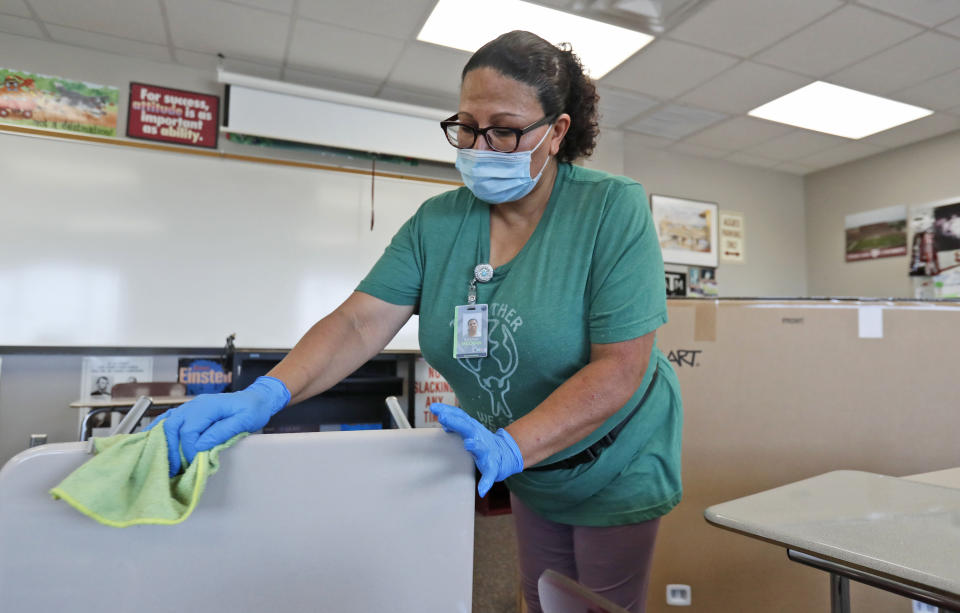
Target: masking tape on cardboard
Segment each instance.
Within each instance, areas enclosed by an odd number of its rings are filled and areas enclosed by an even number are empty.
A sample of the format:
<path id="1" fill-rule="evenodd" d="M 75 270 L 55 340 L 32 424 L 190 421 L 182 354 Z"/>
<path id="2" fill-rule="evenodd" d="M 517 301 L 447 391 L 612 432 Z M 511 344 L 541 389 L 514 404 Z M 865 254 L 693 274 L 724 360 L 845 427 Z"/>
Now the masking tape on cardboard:
<path id="1" fill-rule="evenodd" d="M 716 340 L 717 315 L 718 305 L 718 301 L 714 300 L 695 305 L 694 336 L 694 341 L 701 341 L 712 342 Z"/>

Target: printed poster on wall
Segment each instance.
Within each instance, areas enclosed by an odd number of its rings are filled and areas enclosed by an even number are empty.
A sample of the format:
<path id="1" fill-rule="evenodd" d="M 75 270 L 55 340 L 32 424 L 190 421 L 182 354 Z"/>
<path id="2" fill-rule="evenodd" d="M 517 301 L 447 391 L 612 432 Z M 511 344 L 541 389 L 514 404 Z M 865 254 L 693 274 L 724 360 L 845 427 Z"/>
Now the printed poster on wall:
<path id="1" fill-rule="evenodd" d="M 718 205 L 713 203 L 653 194 L 650 199 L 652 216 L 665 263 L 685 265 L 717 267 L 718 261 Z"/>
<path id="2" fill-rule="evenodd" d="M 937 253 L 937 263 L 940 271 L 955 267 L 960 266 L 960 202 L 935 207 L 934 212 L 934 247 Z"/>
<path id="3" fill-rule="evenodd" d="M 911 206 L 910 211 L 911 250 L 909 261 L 909 275 L 915 277 L 926 277 L 933 276 L 939 273 L 935 243 L 935 222 L 933 205 Z M 922 282 L 918 287 L 924 288 Z"/>
<path id="4" fill-rule="evenodd" d="M 847 262 L 906 255 L 907 251 L 906 236 L 906 205 L 883 208 L 845 216 L 845 258 Z"/>
<path id="5" fill-rule="evenodd" d="M 687 295 L 693 297 L 717 297 L 719 294 L 716 273 L 716 269 L 696 267 L 689 267 L 689 273 L 688 290 Z"/>
<path id="6" fill-rule="evenodd" d="M 131 83 L 129 108 L 127 122 L 127 136 L 131 138 L 216 149 L 218 143 L 219 125 L 219 96 L 204 94 L 140 83 Z"/>
<path id="7" fill-rule="evenodd" d="M 459 406 L 457 399 L 452 389 L 440 373 L 428 365 L 424 358 L 417 358 L 415 365 L 414 400 L 415 404 L 415 422 L 414 427 L 441 427 L 435 416 L 428 407 L 433 403 L 442 403 L 455 406 Z"/>
<path id="8" fill-rule="evenodd" d="M 116 136 L 119 90 L 113 87 L 72 80 L 60 77 L 0 68 L 0 78 L 2 82 L 0 89 L 0 122 L 42 129 L 60 130 L 105 136 Z"/>
<path id="9" fill-rule="evenodd" d="M 665 279 L 666 295 L 669 297 L 685 297 L 687 294 L 687 272 L 686 268 L 674 267 L 665 266 Z"/>
<path id="10" fill-rule="evenodd" d="M 151 382 L 153 377 L 153 357 L 128 357 L 120 356 L 118 357 L 84 357 L 82 362 L 81 399 L 102 400 L 110 400 L 112 387 L 119 383 Z"/>
<path id="11" fill-rule="evenodd" d="M 745 263 L 745 223 L 744 214 L 739 212 L 724 211 L 719 214 L 720 234 L 720 257 L 722 261 L 734 263 Z"/>

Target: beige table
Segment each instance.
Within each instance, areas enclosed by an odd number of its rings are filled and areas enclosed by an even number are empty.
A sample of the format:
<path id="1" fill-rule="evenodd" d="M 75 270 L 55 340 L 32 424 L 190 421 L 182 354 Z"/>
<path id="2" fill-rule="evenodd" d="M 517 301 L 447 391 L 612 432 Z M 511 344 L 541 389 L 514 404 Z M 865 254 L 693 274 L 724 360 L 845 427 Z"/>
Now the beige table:
<path id="1" fill-rule="evenodd" d="M 960 610 L 960 468 L 900 478 L 856 471 L 835 471 L 710 507 L 705 512 L 705 518 L 713 525 L 788 548 L 789 559 L 830 572 L 831 577 L 831 606 L 834 613 L 849 612 L 849 579 L 890 591 L 951 611 Z"/>

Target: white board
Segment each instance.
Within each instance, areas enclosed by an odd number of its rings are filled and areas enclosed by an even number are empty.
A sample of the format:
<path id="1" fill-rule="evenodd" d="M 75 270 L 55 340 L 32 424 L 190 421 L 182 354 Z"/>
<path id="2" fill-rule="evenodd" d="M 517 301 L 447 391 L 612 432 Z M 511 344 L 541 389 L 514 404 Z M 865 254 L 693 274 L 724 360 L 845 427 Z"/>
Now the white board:
<path id="1" fill-rule="evenodd" d="M 221 455 L 221 470 L 210 478 L 199 505 L 186 521 L 174 526 L 137 526 L 121 529 L 102 526 L 46 493 L 87 458 L 82 442 L 38 446 L 13 457 L 0 472 L 0 607 L 5 611 L 63 611 L 97 613 L 107 610 L 152 613 L 181 610 L 227 613 L 258 611 L 293 613 L 308 611 L 419 613 L 426 611 L 465 613 L 471 612 L 474 502 L 474 465 L 459 436 L 434 429 L 251 435 Z"/>
<path id="2" fill-rule="evenodd" d="M 362 175 L 0 134 L 0 157 L 3 161 L 3 197 L 0 201 L 0 346 L 93 346 L 220 347 L 229 333 L 236 333 L 238 347 L 291 347 L 314 322 L 338 306 L 365 276 L 396 231 L 427 198 L 450 188 L 442 184 L 378 177 L 375 187 L 375 228 L 370 231 L 371 177 Z M 390 348 L 417 349 L 415 321 L 398 334 Z"/>

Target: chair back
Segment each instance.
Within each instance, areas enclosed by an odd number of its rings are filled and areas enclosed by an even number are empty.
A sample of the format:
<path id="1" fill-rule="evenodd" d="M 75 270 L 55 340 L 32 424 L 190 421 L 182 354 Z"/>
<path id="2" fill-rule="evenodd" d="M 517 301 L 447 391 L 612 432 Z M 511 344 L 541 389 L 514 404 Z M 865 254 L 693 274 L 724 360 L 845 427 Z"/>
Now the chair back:
<path id="1" fill-rule="evenodd" d="M 543 613 L 629 613 L 627 610 L 598 595 L 572 579 L 552 570 L 547 569 L 540 577 L 538 581 L 538 590 L 540 602 Z"/>
<path id="2" fill-rule="evenodd" d="M 136 398 L 140 396 L 156 396 L 160 397 L 175 396 L 186 396 L 186 385 L 175 381 L 166 381 L 164 382 L 143 382 L 121 383 L 115 384 L 111 389 L 111 396 L 113 399 L 124 398 Z"/>

